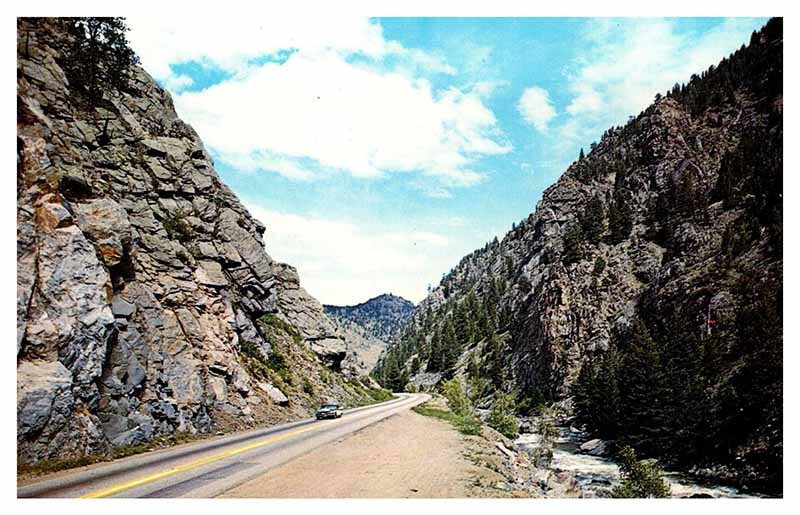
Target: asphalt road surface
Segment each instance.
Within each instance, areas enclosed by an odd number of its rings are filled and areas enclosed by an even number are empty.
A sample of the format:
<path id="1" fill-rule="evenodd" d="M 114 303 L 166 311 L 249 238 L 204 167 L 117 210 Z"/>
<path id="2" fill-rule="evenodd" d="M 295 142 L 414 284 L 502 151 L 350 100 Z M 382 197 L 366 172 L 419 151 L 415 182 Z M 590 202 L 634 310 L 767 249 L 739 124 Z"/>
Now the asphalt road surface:
<path id="1" fill-rule="evenodd" d="M 318 421 L 310 419 L 178 446 L 57 475 L 18 487 L 17 497 L 103 498 L 108 497 L 153 498 L 208 498 L 215 497 L 288 461 L 312 450 L 428 400 L 429 396 L 422 394 L 398 394 L 396 399 L 375 405 L 347 410 L 340 419 Z"/>

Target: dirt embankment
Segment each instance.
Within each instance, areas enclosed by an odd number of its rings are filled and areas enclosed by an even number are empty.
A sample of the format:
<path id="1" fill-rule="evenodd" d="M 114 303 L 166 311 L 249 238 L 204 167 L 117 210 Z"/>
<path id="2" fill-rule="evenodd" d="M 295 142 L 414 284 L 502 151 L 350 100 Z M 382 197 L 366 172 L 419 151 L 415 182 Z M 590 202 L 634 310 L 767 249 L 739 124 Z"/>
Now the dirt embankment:
<path id="1" fill-rule="evenodd" d="M 398 414 L 337 441 L 319 448 L 227 492 L 222 497 L 249 498 L 410 498 L 502 497 L 512 495 L 493 486 L 506 479 L 499 473 L 501 462 L 492 443 L 483 437 L 465 437 L 445 422 L 408 411 Z"/>

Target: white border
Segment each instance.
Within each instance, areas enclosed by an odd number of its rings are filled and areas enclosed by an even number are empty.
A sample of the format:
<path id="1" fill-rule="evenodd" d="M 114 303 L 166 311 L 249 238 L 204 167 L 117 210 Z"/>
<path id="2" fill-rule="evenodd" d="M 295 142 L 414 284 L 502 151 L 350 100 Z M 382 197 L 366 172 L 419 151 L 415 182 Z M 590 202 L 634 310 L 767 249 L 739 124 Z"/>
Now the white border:
<path id="1" fill-rule="evenodd" d="M 369 16 L 753 16 L 784 16 L 785 52 L 784 62 L 785 90 L 790 96 L 784 104 L 786 142 L 784 188 L 786 198 L 784 226 L 785 256 L 785 306 L 791 308 L 799 299 L 797 263 L 799 215 L 797 153 L 791 143 L 798 140 L 796 103 L 792 94 L 800 90 L 797 79 L 798 56 L 793 3 L 769 0 L 750 1 L 720 0 L 663 0 L 655 2 L 612 0 L 542 2 L 515 0 L 470 1 L 466 0 L 345 1 L 314 2 L 306 1 L 261 3 L 227 0 L 223 3 L 177 2 L 168 3 L 164 0 L 138 0 L 134 2 L 45 0 L 17 2 L 11 9 L 6 1 L 0 23 L 3 95 L 2 114 L 4 172 L 0 174 L 2 244 L 2 292 L 0 314 L 4 338 L 1 382 L 3 420 L 0 425 L 2 448 L 2 480 L 0 484 L 0 500 L 15 513 L 104 514 L 150 513 L 239 514 L 245 513 L 274 514 L 302 513 L 339 514 L 368 513 L 372 514 L 446 512 L 460 515 L 464 513 L 526 514 L 539 513 L 641 513 L 646 510 L 650 514 L 685 512 L 769 513 L 789 511 L 800 497 L 796 494 L 798 457 L 795 440 L 797 427 L 797 383 L 796 376 L 798 327 L 789 308 L 784 330 L 785 352 L 784 365 L 785 483 L 783 500 L 683 500 L 661 501 L 565 500 L 309 500 L 106 500 L 90 502 L 77 500 L 16 500 L 16 427 L 15 420 L 16 360 L 13 354 L 16 325 L 16 282 L 11 270 L 16 270 L 15 233 L 15 159 L 16 107 L 13 94 L 16 89 L 16 16 L 129 15 L 135 13 L 186 16 L 273 16 L 290 13 L 331 18 L 346 15 Z"/>

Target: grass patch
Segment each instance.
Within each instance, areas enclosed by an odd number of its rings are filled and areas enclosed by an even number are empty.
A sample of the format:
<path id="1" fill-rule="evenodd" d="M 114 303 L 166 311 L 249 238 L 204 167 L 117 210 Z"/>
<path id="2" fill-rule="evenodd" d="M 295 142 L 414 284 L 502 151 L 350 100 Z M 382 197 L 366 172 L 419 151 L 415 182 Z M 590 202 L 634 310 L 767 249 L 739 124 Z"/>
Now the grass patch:
<path id="1" fill-rule="evenodd" d="M 283 320 L 273 313 L 267 313 L 260 318 L 261 322 L 268 326 L 282 331 L 291 336 L 296 343 L 300 340 L 301 336 L 299 331 L 291 324 Z"/>
<path id="2" fill-rule="evenodd" d="M 293 374 L 289 366 L 285 355 L 274 349 L 266 356 L 257 344 L 246 340 L 241 343 L 241 355 L 244 357 L 243 362 L 249 373 L 259 379 L 270 381 L 277 381 L 278 377 L 283 382 L 291 385 L 294 381 Z"/>
<path id="3" fill-rule="evenodd" d="M 457 415 L 449 411 L 438 408 L 434 408 L 423 405 L 412 408 L 414 412 L 424 416 L 428 416 L 449 422 L 459 431 L 463 434 L 468 435 L 481 435 L 482 425 L 480 421 L 474 417 L 467 415 Z"/>
<path id="4" fill-rule="evenodd" d="M 350 379 L 345 382 L 346 385 L 354 391 L 352 392 L 359 397 L 353 407 L 360 407 L 379 403 L 391 400 L 395 398 L 393 393 L 382 388 L 368 388 L 356 380 Z"/>
<path id="5" fill-rule="evenodd" d="M 61 471 L 114 460 L 140 454 L 160 448 L 164 448 L 205 438 L 209 434 L 193 434 L 184 432 L 166 436 L 156 437 L 150 442 L 113 448 L 108 455 L 94 454 L 71 458 L 44 460 L 30 464 L 18 464 L 17 471 L 18 476 L 33 477 L 54 473 Z"/>
<path id="6" fill-rule="evenodd" d="M 373 388 L 367 390 L 367 394 L 377 403 L 384 402 L 391 400 L 395 398 L 392 392 L 382 388 Z"/>

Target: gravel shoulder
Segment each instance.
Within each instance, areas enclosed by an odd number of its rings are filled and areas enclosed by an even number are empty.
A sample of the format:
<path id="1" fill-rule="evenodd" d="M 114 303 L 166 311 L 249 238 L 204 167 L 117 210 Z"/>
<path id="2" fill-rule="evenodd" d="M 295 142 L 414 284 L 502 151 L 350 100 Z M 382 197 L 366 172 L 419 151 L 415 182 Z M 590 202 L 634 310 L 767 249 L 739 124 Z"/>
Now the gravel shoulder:
<path id="1" fill-rule="evenodd" d="M 473 460 L 476 455 L 490 455 L 495 453 L 491 443 L 482 437 L 464 437 L 445 422 L 420 415 L 410 411 L 405 411 L 317 449 L 225 493 L 222 497 L 237 498 L 446 498 L 507 496 L 503 492 L 488 486 L 504 479 L 484 460 Z"/>

